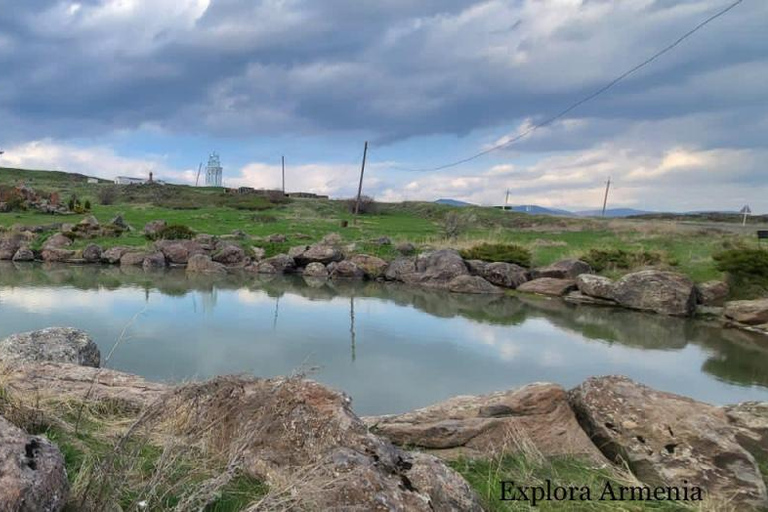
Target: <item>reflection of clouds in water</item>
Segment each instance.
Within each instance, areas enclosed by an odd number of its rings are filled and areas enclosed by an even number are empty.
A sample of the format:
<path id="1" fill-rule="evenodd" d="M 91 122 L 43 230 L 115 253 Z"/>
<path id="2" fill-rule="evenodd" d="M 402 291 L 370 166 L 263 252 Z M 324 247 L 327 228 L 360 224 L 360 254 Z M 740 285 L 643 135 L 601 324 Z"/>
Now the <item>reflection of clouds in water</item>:
<path id="1" fill-rule="evenodd" d="M 467 339 L 477 341 L 486 346 L 494 348 L 497 352 L 499 357 L 505 361 L 512 361 L 521 354 L 521 348 L 510 336 L 510 332 L 505 329 L 499 329 L 494 327 L 479 325 L 473 325 L 472 328 L 467 330 Z"/>
<path id="2" fill-rule="evenodd" d="M 273 303 L 276 298 L 270 297 L 265 291 L 253 291 L 245 289 L 242 289 L 235 292 L 234 297 L 239 303 L 249 305 L 260 305 Z"/>
<path id="3" fill-rule="evenodd" d="M 111 312 L 117 305 L 124 306 L 128 303 L 142 303 L 146 301 L 142 291 L 140 295 L 137 290 L 128 288 L 109 291 L 91 290 L 87 291 L 62 288 L 0 288 L 0 304 L 4 303 L 31 313 L 44 313 L 70 310 L 74 308 L 101 313 Z"/>

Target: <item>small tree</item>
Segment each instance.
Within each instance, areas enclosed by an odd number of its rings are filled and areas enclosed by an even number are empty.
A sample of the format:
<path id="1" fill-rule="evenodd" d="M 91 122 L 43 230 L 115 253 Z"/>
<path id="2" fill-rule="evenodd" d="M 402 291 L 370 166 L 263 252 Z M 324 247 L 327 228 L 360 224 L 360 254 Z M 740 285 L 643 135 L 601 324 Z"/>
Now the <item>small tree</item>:
<path id="1" fill-rule="evenodd" d="M 450 211 L 442 218 L 441 226 L 444 237 L 450 239 L 455 239 L 460 235 L 465 232 L 472 220 L 471 216 L 465 215 L 456 211 Z"/>
<path id="2" fill-rule="evenodd" d="M 110 205 L 114 203 L 117 197 L 118 193 L 117 188 L 113 185 L 109 185 L 100 187 L 97 194 L 97 198 L 100 204 L 105 205 Z"/>
<path id="3" fill-rule="evenodd" d="M 378 206 L 373 197 L 365 195 L 361 195 L 360 197 L 358 214 L 375 214 L 378 210 Z M 347 205 L 349 212 L 354 214 L 357 203 L 357 197 L 347 200 Z"/>
<path id="4" fill-rule="evenodd" d="M 84 207 L 86 211 L 90 211 L 92 206 L 90 200 L 86 200 L 84 204 Z"/>

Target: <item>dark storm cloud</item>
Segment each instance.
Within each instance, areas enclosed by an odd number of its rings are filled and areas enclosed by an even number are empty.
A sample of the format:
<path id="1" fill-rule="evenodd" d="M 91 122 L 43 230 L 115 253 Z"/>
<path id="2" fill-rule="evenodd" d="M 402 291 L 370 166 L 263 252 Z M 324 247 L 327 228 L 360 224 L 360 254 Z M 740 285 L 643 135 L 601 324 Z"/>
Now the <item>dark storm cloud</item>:
<path id="1" fill-rule="evenodd" d="M 154 124 L 176 133 L 200 132 L 211 135 L 364 131 L 382 142 L 433 134 L 467 134 L 476 129 L 507 128 L 528 119 L 539 121 L 588 93 L 657 50 L 725 4 L 719 0 L 595 2 L 410 1 L 362 2 L 353 0 L 307 1 L 196 0 L 34 1 L 16 2 L 0 1 L 0 116 L 0 135 L 8 138 L 73 137 Z M 577 116 L 591 120 L 575 137 L 539 137 L 520 147 L 538 151 L 589 146 L 601 137 L 630 130 L 632 123 L 704 115 L 733 127 L 763 123 L 768 114 L 766 84 L 768 69 L 767 3 L 747 1 L 667 57 L 578 112 Z M 733 143 L 728 129 L 714 129 L 723 136 L 711 143 Z M 710 140 L 716 137 L 690 124 L 689 129 Z"/>

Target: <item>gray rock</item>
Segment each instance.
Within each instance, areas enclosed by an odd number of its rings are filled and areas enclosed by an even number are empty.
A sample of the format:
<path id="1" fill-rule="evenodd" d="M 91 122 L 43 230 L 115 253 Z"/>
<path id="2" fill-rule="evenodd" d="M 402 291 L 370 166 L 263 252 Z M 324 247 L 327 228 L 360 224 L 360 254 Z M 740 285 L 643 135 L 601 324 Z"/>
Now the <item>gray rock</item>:
<path id="1" fill-rule="evenodd" d="M 576 282 L 571 279 L 561 279 L 544 277 L 529 281 L 518 286 L 517 290 L 521 292 L 552 296 L 562 296 L 576 289 Z"/>
<path id="2" fill-rule="evenodd" d="M 385 273 L 385 277 L 387 280 L 394 281 L 409 282 L 416 272 L 415 258 L 409 257 L 399 257 L 390 263 Z"/>
<path id="3" fill-rule="evenodd" d="M 144 264 L 144 260 L 147 256 L 147 252 L 133 250 L 126 252 L 121 256 L 120 261 L 120 266 L 140 266 Z"/>
<path id="4" fill-rule="evenodd" d="M 287 237 L 285 235 L 281 234 L 272 234 L 272 235 L 267 236 L 266 241 L 270 243 L 284 243 L 287 241 Z"/>
<path id="5" fill-rule="evenodd" d="M 602 306 L 614 306 L 618 305 L 614 301 L 586 295 L 579 291 L 573 291 L 564 296 L 564 300 L 569 303 Z"/>
<path id="6" fill-rule="evenodd" d="M 69 493 L 69 487 L 64 458 L 59 449 L 43 436 L 31 436 L 9 422 L 0 416 L 0 508 L 5 511 L 24 512 L 58 512 L 64 509 Z"/>
<path id="7" fill-rule="evenodd" d="M 44 248 L 41 253 L 41 257 L 44 261 L 49 262 L 66 262 L 75 258 L 76 254 L 76 251 L 58 248 Z"/>
<path id="8" fill-rule="evenodd" d="M 246 258 L 244 250 L 239 246 L 233 244 L 229 244 L 219 249 L 213 256 L 211 260 L 226 265 L 235 265 L 242 264 Z"/>
<path id="9" fill-rule="evenodd" d="M 677 316 L 691 316 L 695 310 L 696 294 L 694 284 L 689 278 L 681 274 L 670 272 L 654 270 L 644 270 L 626 275 L 614 283 L 612 298 L 625 307 L 640 310 L 651 311 L 662 314 Z"/>
<path id="10" fill-rule="evenodd" d="M 96 263 L 101 261 L 103 251 L 98 245 L 94 244 L 89 244 L 83 249 L 82 256 L 85 261 L 89 263 Z"/>
<path id="11" fill-rule="evenodd" d="M 308 245 L 304 245 L 302 246 L 297 246 L 290 248 L 287 254 L 294 259 L 299 258 L 308 250 L 310 246 Z"/>
<path id="12" fill-rule="evenodd" d="M 489 263 L 482 260 L 465 260 L 465 263 L 471 275 L 478 275 L 482 277 L 485 273 L 485 269 Z"/>
<path id="13" fill-rule="evenodd" d="M 321 278 L 325 278 L 328 276 L 328 272 L 325 266 L 322 263 L 314 262 L 306 266 L 302 274 L 306 277 Z"/>
<path id="14" fill-rule="evenodd" d="M 129 230 L 130 226 L 126 223 L 122 215 L 116 215 L 110 222 L 111 225 L 115 226 L 124 230 Z"/>
<path id="15" fill-rule="evenodd" d="M 342 260 L 344 261 L 334 262 L 328 266 L 329 277 L 332 279 L 362 279 L 366 273 L 353 262 L 349 260 Z"/>
<path id="16" fill-rule="evenodd" d="M 43 246 L 43 249 L 58 249 L 70 246 L 72 244 L 72 240 L 68 237 L 60 233 L 57 233 L 47 239 Z"/>
<path id="17" fill-rule="evenodd" d="M 532 272 L 534 278 L 549 277 L 559 279 L 574 279 L 583 274 L 587 274 L 592 272 L 591 266 L 582 260 L 574 259 L 565 259 L 547 266 L 536 269 Z"/>
<path id="18" fill-rule="evenodd" d="M 415 245 L 409 242 L 404 242 L 396 245 L 396 251 L 402 255 L 407 256 L 415 254 L 416 250 Z"/>
<path id="19" fill-rule="evenodd" d="M 710 498 L 743 506 L 764 507 L 768 502 L 765 485 L 754 457 L 737 442 L 735 434 L 725 413 L 719 408 L 684 397 L 654 390 L 619 375 L 589 379 L 569 393 L 569 400 L 583 428 L 609 460 L 627 463 L 634 474 L 646 485 L 693 485 L 703 488 Z"/>
<path id="20" fill-rule="evenodd" d="M 425 282 L 429 281 L 446 283 L 459 276 L 465 275 L 469 275 L 469 271 L 464 261 L 458 252 L 452 249 L 443 249 L 420 254 L 416 260 L 416 269 L 420 276 L 420 281 Z"/>
<path id="21" fill-rule="evenodd" d="M 502 289 L 493 285 L 486 280 L 479 276 L 462 275 L 454 278 L 447 285 L 447 289 L 452 292 L 457 293 L 480 294 L 499 294 L 504 293 Z"/>
<path id="22" fill-rule="evenodd" d="M 12 260 L 15 262 L 29 262 L 34 261 L 34 254 L 32 250 L 27 247 L 20 247 L 13 256 Z"/>
<path id="23" fill-rule="evenodd" d="M 142 263 L 142 267 L 146 270 L 147 269 L 158 269 L 166 267 L 166 260 L 163 252 L 157 252 L 146 255 Z"/>
<path id="24" fill-rule="evenodd" d="M 731 320 L 748 325 L 759 325 L 768 323 L 768 298 L 764 299 L 732 301 L 726 303 L 724 313 L 725 317 Z"/>
<path id="25" fill-rule="evenodd" d="M 70 363 L 86 366 L 98 367 L 100 363 L 100 351 L 89 335 L 85 331 L 67 327 L 53 327 L 45 329 L 12 335 L 0 342 L 0 360 L 7 362 L 24 363 L 46 361 Z"/>
<path id="26" fill-rule="evenodd" d="M 730 292 L 730 287 L 725 281 L 710 281 L 709 282 L 701 283 L 696 285 L 698 303 L 707 306 L 723 306 L 726 299 Z"/>
<path id="27" fill-rule="evenodd" d="M 281 274 L 294 272 L 296 268 L 296 263 L 293 258 L 285 254 L 280 254 L 263 260 L 257 264 L 253 270 L 259 273 L 268 274 Z"/>
<path id="28" fill-rule="evenodd" d="M 131 249 L 127 247 L 116 246 L 118 247 L 113 247 L 106 250 L 102 253 L 102 262 L 111 264 L 115 264 L 119 263 L 123 255 Z"/>
<path id="29" fill-rule="evenodd" d="M 387 236 L 383 236 L 372 240 L 372 243 L 376 245 L 383 246 L 391 245 L 392 243 L 391 239 Z"/>
<path id="30" fill-rule="evenodd" d="M 515 289 L 529 280 L 529 275 L 527 270 L 519 265 L 502 262 L 489 263 L 484 266 L 480 275 L 485 279 L 494 285 L 501 286 L 506 288 Z"/>
<path id="31" fill-rule="evenodd" d="M 301 253 L 301 254 L 294 256 L 297 265 L 304 266 L 313 262 L 318 262 L 327 265 L 332 262 L 339 262 L 345 257 L 339 248 L 331 245 L 320 244 L 316 244 L 311 246 Z"/>
<path id="32" fill-rule="evenodd" d="M 253 260 L 258 262 L 264 259 L 266 252 L 264 248 L 254 246 L 251 249 L 253 256 Z"/>
<path id="33" fill-rule="evenodd" d="M 209 255 L 201 254 L 195 254 L 189 258 L 186 269 L 187 273 L 219 274 L 226 274 L 226 268 L 223 264 L 212 261 Z"/>
<path id="34" fill-rule="evenodd" d="M 343 238 L 337 233 L 329 233 L 322 238 L 320 244 L 323 245 L 340 246 L 343 242 Z"/>
<path id="35" fill-rule="evenodd" d="M 167 225 L 166 221 L 162 220 L 154 220 L 147 223 L 144 227 L 143 231 L 144 235 L 151 239 L 156 238 L 161 230 L 165 228 Z"/>
<path id="36" fill-rule="evenodd" d="M 613 281 L 606 277 L 588 274 L 581 274 L 576 279 L 577 286 L 580 292 L 589 296 L 602 299 L 613 300 Z"/>
<path id="37" fill-rule="evenodd" d="M 369 279 L 377 279 L 384 276 L 384 274 L 389 264 L 384 260 L 375 256 L 361 254 L 351 256 L 350 260 L 361 269 L 365 273 L 365 277 Z"/>
<path id="38" fill-rule="evenodd" d="M 759 460 L 768 460 L 768 403 L 751 401 L 723 407 L 724 411 L 740 445 L 746 449 Z"/>
<path id="39" fill-rule="evenodd" d="M 0 260 L 11 260 L 22 245 L 21 237 L 12 235 L 0 238 Z"/>

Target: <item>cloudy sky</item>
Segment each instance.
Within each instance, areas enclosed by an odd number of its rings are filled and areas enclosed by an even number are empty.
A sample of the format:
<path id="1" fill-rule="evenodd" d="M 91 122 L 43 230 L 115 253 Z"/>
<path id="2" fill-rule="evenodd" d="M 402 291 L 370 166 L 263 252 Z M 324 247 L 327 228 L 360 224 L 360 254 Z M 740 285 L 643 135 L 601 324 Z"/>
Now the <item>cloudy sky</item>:
<path id="1" fill-rule="evenodd" d="M 612 206 L 659 210 L 738 209 L 749 203 L 755 212 L 768 212 L 768 1 L 746 0 L 660 59 L 565 118 L 504 149 L 456 167 L 436 172 L 415 171 L 458 160 L 515 136 L 584 97 L 670 43 L 734 0 L 391 0 L 376 2 L 353 0 L 0 0 L 0 149 L 5 149 L 0 165 L 73 171 L 104 177 L 154 174 L 178 183 L 194 183 L 197 167 L 213 149 L 221 153 L 226 185 L 278 187 L 280 156 L 287 156 L 287 188 L 347 197 L 354 193 L 365 139 L 371 143 L 365 191 L 381 200 L 431 200 L 445 196 L 485 204 L 500 204 L 508 187 L 512 203 L 572 208 L 599 207 L 606 178 L 613 178 Z"/>

